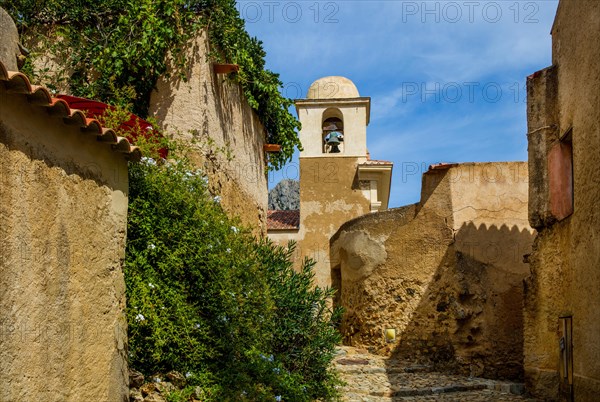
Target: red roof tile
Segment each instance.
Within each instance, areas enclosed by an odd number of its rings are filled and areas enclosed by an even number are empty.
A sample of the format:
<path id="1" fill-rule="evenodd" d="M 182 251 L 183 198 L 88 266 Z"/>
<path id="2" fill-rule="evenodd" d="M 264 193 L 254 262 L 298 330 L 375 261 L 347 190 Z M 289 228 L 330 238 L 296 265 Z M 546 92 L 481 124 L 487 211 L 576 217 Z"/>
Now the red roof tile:
<path id="1" fill-rule="evenodd" d="M 103 116 L 107 111 L 115 111 L 114 107 L 105 103 L 93 100 L 66 95 L 58 94 L 56 98 L 66 101 L 70 108 L 83 111 L 88 118 L 93 119 L 97 119 Z M 159 132 L 154 133 L 152 124 L 131 113 L 129 113 L 129 119 L 121 124 L 118 128 L 122 133 L 126 133 L 126 138 L 131 142 L 135 142 L 139 134 L 146 136 L 144 133 L 149 133 L 162 137 L 164 136 Z M 162 148 L 158 151 L 162 158 L 166 159 L 168 155 L 168 149 Z"/>
<path id="2" fill-rule="evenodd" d="M 393 165 L 393 162 L 389 161 L 381 160 L 367 160 L 367 161 L 360 164 L 361 165 Z"/>
<path id="3" fill-rule="evenodd" d="M 66 101 L 53 97 L 48 89 L 42 86 L 32 85 L 27 76 L 19 72 L 8 71 L 2 62 L 0 62 L 0 80 L 3 84 L 9 93 L 23 94 L 27 96 L 30 103 L 37 106 L 45 107 L 50 114 L 62 116 L 65 124 L 79 126 L 83 132 L 92 134 L 97 136 L 98 141 L 112 145 L 113 150 L 126 154 L 126 157 L 131 160 L 139 160 L 141 157 L 141 152 L 139 148 L 131 144 L 126 138 L 120 137 L 110 128 L 104 128 L 97 120 L 89 118 L 80 110 L 76 109 L 71 109 Z"/>
<path id="4" fill-rule="evenodd" d="M 268 230 L 293 230 L 299 228 L 300 214 L 300 210 L 269 210 L 267 214 L 267 226 Z"/>

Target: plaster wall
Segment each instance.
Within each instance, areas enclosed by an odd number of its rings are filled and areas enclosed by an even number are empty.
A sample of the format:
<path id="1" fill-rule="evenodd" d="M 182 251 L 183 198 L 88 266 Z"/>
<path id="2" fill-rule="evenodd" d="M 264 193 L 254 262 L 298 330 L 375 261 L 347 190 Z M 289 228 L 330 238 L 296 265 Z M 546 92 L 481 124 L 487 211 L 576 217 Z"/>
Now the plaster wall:
<path id="1" fill-rule="evenodd" d="M 295 242 L 298 238 L 298 230 L 271 230 L 268 236 L 271 240 L 277 244 L 282 245 L 287 245 L 288 242 L 294 240 Z"/>
<path id="2" fill-rule="evenodd" d="M 539 177 L 531 185 L 530 223 L 537 226 L 539 231 L 531 258 L 531 276 L 528 282 L 525 310 L 525 370 L 527 387 L 537 396 L 549 399 L 559 399 L 559 342 L 560 336 L 559 317 L 565 315 L 573 316 L 573 385 L 575 401 L 596 401 L 600 392 L 600 322 L 598 315 L 600 308 L 600 210 L 597 203 L 600 198 L 600 182 L 597 167 L 600 163 L 600 40 L 600 4 L 596 1 L 560 1 L 552 33 L 553 45 L 553 67 L 535 74 L 528 81 L 528 112 L 530 163 L 531 174 Z M 549 172 L 546 160 L 551 146 L 558 143 L 560 137 L 572 128 L 573 168 L 573 214 L 561 220 L 551 214 L 548 200 Z M 551 94 L 545 89 L 549 87 L 556 88 Z"/>
<path id="3" fill-rule="evenodd" d="M 242 223 L 255 229 L 256 234 L 266 234 L 266 213 L 268 206 L 268 195 L 266 169 L 267 160 L 263 148 L 266 136 L 264 128 L 247 102 L 239 84 L 227 79 L 225 75 L 215 74 L 208 59 L 209 45 L 206 32 L 202 31 L 188 46 L 186 50 L 189 63 L 184 72 L 187 81 L 180 79 L 179 72 L 172 69 L 170 78 L 160 79 L 151 98 L 149 114 L 155 117 L 165 131 L 184 143 L 195 163 L 207 172 L 209 179 L 209 188 L 215 193 L 221 195 L 222 205 L 226 211 L 241 218 Z"/>
<path id="4" fill-rule="evenodd" d="M 331 270 L 331 265 L 336 263 L 330 259 L 330 239 L 344 222 L 370 212 L 370 200 L 361 189 L 357 177 L 357 165 L 366 158 L 340 157 L 300 158 L 300 226 L 296 238 L 298 242 L 297 265 L 306 257 L 310 257 L 316 261 L 315 270 L 315 281 L 318 286 L 328 286 L 332 285 Z"/>
<path id="5" fill-rule="evenodd" d="M 126 238 L 128 187 L 127 163 L 121 154 L 98 142 L 96 135 L 83 133 L 78 127 L 65 125 L 60 117 L 53 117 L 42 108 L 31 105 L 24 95 L 8 94 L 0 84 L 0 400 L 4 402 L 39 401 L 128 401 L 128 382 L 126 356 L 125 288 L 122 270 Z"/>
<path id="6" fill-rule="evenodd" d="M 291 257 L 295 267 L 299 269 L 301 262 L 301 253 L 299 249 L 298 244 L 299 230 L 270 230 L 267 237 L 277 245 L 286 247 L 290 241 L 296 241 L 296 248 L 294 252 Z"/>
<path id="7" fill-rule="evenodd" d="M 523 254 L 529 254 L 533 235 L 527 220 L 527 164 L 522 162 L 463 164 L 441 170 L 431 170 L 424 175 L 421 200 L 418 204 L 363 216 L 344 224 L 331 240 L 332 260 L 339 260 L 339 267 L 332 265 L 333 270 L 339 269 L 338 301 L 346 310 L 341 326 L 344 343 L 368 348 L 377 353 L 433 364 L 435 368 L 488 377 L 518 379 L 522 377 L 522 323 L 523 279 L 528 275 L 528 267 L 523 262 Z M 396 342 L 387 343 L 383 333 L 388 328 L 397 330 Z"/>
<path id="8" fill-rule="evenodd" d="M 70 78 L 74 73 L 73 69 L 68 66 L 66 61 L 71 56 L 71 49 L 67 46 L 54 46 L 59 43 L 65 40 L 55 32 L 61 28 L 58 26 L 46 26 L 42 27 L 29 27 L 20 39 L 29 52 L 28 58 L 32 65 L 35 76 L 35 81 L 40 84 L 53 88 L 60 94 L 72 95 L 70 84 Z"/>

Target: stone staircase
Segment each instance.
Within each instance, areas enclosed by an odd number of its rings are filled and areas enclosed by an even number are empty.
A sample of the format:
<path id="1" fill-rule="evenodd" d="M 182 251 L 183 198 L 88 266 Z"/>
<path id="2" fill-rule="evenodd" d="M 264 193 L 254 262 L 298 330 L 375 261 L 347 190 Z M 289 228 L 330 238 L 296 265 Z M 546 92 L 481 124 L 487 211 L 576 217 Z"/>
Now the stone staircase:
<path id="1" fill-rule="evenodd" d="M 432 372 L 430 367 L 422 365 L 412 365 L 405 362 L 393 360 L 370 354 L 367 351 L 350 347 L 340 347 L 334 363 L 342 379 L 346 384 L 343 388 L 343 401 L 381 402 L 398 401 L 532 401 L 537 401 L 523 396 L 524 390 L 523 384 L 496 381 L 480 378 L 468 377 Z"/>

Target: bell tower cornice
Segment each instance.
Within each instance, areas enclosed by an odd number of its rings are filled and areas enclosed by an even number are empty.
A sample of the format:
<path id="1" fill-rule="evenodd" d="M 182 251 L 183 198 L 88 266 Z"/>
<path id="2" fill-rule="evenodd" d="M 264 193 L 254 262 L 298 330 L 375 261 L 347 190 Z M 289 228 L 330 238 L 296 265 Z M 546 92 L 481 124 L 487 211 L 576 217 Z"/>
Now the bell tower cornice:
<path id="1" fill-rule="evenodd" d="M 298 99 L 294 100 L 297 114 L 300 115 L 301 109 L 308 108 L 320 108 L 332 106 L 357 106 L 366 108 L 366 125 L 368 125 L 370 121 L 370 117 L 371 97 L 359 97 L 355 98 L 348 98 L 326 99 Z"/>

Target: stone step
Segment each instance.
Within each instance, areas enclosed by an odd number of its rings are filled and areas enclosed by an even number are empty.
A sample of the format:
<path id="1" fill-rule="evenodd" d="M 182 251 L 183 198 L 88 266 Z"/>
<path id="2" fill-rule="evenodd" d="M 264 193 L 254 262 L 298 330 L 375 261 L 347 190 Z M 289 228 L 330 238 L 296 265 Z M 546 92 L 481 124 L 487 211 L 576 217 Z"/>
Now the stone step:
<path id="1" fill-rule="evenodd" d="M 430 372 L 432 371 L 432 367 L 427 365 L 411 365 L 413 366 L 403 367 L 392 367 L 387 371 L 391 373 L 397 372 L 416 373 Z"/>
<path id="2" fill-rule="evenodd" d="M 419 396 L 476 391 L 485 389 L 495 391 L 506 394 L 519 395 L 524 395 L 524 384 L 516 383 L 499 383 L 494 381 L 490 381 L 486 383 L 468 384 L 453 384 L 445 386 L 435 387 L 412 388 L 408 387 L 400 388 L 393 387 L 382 390 L 368 390 L 351 387 L 353 386 L 346 387 L 346 392 L 349 394 L 365 395 L 377 397 L 402 397 Z"/>
<path id="3" fill-rule="evenodd" d="M 470 385 L 454 384 L 456 385 L 442 386 L 444 387 L 412 388 L 402 388 L 397 390 L 393 392 L 393 397 L 420 396 L 447 393 L 464 392 L 482 390 L 488 387 L 484 384 L 476 384 Z"/>
<path id="4" fill-rule="evenodd" d="M 411 401 L 480 402 L 494 401 L 499 402 L 520 402 L 524 401 L 535 402 L 535 400 L 524 397 L 525 389 L 523 384 L 507 382 L 434 371 L 430 365 L 385 358 L 354 349 L 348 349 L 348 353 L 340 352 L 333 363 L 346 385 L 341 387 L 344 402 L 388 402 Z"/>

